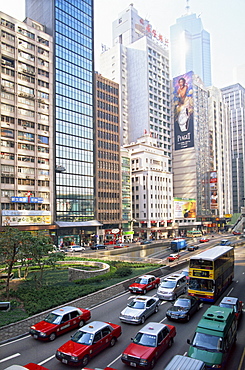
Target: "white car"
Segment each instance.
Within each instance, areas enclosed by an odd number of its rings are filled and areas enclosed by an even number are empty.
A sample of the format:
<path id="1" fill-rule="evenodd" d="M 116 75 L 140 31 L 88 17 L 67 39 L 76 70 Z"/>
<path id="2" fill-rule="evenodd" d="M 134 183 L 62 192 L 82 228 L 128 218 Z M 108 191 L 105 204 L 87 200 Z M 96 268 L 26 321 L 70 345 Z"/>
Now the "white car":
<path id="1" fill-rule="evenodd" d="M 86 248 L 78 245 L 72 245 L 67 248 L 67 252 L 83 252 L 85 249 Z"/>

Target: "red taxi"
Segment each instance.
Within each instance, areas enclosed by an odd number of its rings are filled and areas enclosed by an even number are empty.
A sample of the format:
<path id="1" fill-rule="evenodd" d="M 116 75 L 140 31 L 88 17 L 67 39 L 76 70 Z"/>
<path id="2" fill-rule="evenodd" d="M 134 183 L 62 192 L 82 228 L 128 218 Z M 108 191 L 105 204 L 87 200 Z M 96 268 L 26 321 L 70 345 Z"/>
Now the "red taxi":
<path id="1" fill-rule="evenodd" d="M 34 370 L 48 370 L 47 368 L 37 364 L 31 363 L 28 364 L 24 366 L 18 365 L 12 365 L 4 369 L 7 370 L 27 370 L 25 369 Z"/>
<path id="2" fill-rule="evenodd" d="M 56 358 L 64 364 L 72 366 L 80 366 L 85 367 L 88 363 L 90 359 L 99 353 L 107 347 L 111 347 L 115 345 L 117 339 L 121 334 L 121 326 L 116 324 L 105 322 L 97 321 L 93 321 L 77 331 L 71 338 L 71 339 L 60 347 L 58 349 L 56 352 Z"/>
<path id="3" fill-rule="evenodd" d="M 169 262 L 171 262 L 179 259 L 180 258 L 180 254 L 178 253 L 174 253 L 172 254 L 171 254 L 167 257 Z"/>
<path id="4" fill-rule="evenodd" d="M 210 239 L 206 237 L 202 237 L 199 241 L 200 243 L 204 243 L 210 241 Z"/>
<path id="5" fill-rule="evenodd" d="M 129 289 L 131 293 L 135 293 L 146 294 L 146 292 L 150 290 L 158 287 L 160 283 L 160 278 L 157 278 L 153 275 L 144 275 L 137 278 L 134 283 L 129 286 Z"/>
<path id="6" fill-rule="evenodd" d="M 173 340 L 176 334 L 175 326 L 167 325 L 160 323 L 155 322 L 151 322 L 144 326 L 136 335 L 132 342 L 124 351 L 121 358 L 122 362 L 130 366 L 138 368 L 153 368 L 157 360 L 163 353 L 166 349 L 172 346 Z"/>
<path id="7" fill-rule="evenodd" d="M 88 309 L 83 309 L 70 306 L 65 306 L 65 307 L 57 309 L 48 314 L 48 316 L 43 320 L 34 325 L 31 326 L 30 330 L 30 334 L 36 339 L 53 341 L 57 336 L 78 327 L 82 327 L 91 317 L 91 313 Z"/>

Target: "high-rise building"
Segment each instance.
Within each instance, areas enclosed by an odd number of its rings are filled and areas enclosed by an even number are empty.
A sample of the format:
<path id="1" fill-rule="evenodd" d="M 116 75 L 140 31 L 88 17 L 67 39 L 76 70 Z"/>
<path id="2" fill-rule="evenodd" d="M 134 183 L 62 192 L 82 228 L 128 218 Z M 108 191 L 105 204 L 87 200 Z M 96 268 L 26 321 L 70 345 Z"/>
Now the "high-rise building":
<path id="1" fill-rule="evenodd" d="M 58 234 L 58 241 L 79 243 L 81 234 L 85 240 L 96 232 L 95 228 L 98 223 L 94 219 L 94 173 L 93 169 L 94 161 L 93 136 L 93 0 L 76 0 L 72 1 L 66 0 L 26 0 L 26 16 L 45 25 L 47 33 L 53 36 L 55 41 L 54 54 L 54 92 L 55 96 L 54 111 L 54 143 L 56 176 L 55 177 L 55 188 L 56 220 L 59 227 Z"/>
<path id="2" fill-rule="evenodd" d="M 238 83 L 221 89 L 224 101 L 229 107 L 230 111 L 230 131 L 231 151 L 232 165 L 233 203 L 233 213 L 240 213 L 241 209 L 244 205 L 245 191 L 245 185 L 244 181 L 245 171 L 245 106 L 245 89 Z"/>
<path id="3" fill-rule="evenodd" d="M 228 219 L 233 212 L 232 191 L 232 177 L 231 154 L 230 116 L 230 112 L 227 104 L 223 102 L 221 90 L 214 87 L 208 87 L 208 114 L 209 118 L 210 158 L 210 205 L 211 211 L 215 218 L 217 218 L 221 228 L 224 223 L 226 217 Z"/>
<path id="4" fill-rule="evenodd" d="M 201 18 L 195 14 L 191 14 L 190 11 L 189 6 L 186 6 L 187 13 L 176 20 L 176 24 L 170 27 L 171 62 L 171 75 L 174 77 L 187 73 L 188 71 L 192 71 L 201 78 L 205 86 L 211 86 L 212 82 L 211 75 L 211 64 L 210 41 L 210 35 L 203 27 Z"/>
<path id="5" fill-rule="evenodd" d="M 121 167 L 120 152 L 119 129 L 119 87 L 117 83 L 103 77 L 101 74 L 95 73 L 95 139 L 94 143 L 95 147 L 95 200 L 96 204 L 95 209 L 95 216 L 98 221 L 102 223 L 104 232 L 100 237 L 106 240 L 110 240 L 114 241 L 118 239 L 119 232 L 113 234 L 111 230 L 117 230 L 121 231 L 122 214 L 121 209 Z"/>
<path id="6" fill-rule="evenodd" d="M 52 229 L 54 212 L 53 195 L 53 92 L 52 88 L 53 80 L 53 38 L 46 33 L 43 25 L 26 17 L 25 22 L 21 22 L 5 14 L 0 11 L 1 22 L 0 27 L 1 46 L 0 50 L 1 64 L 1 95 L 0 99 L 1 111 L 1 150 L 0 167 L 1 175 L 0 194 L 1 206 L 0 225 L 19 227 L 24 230 Z"/>
<path id="7" fill-rule="evenodd" d="M 180 231 L 183 232 L 192 227 L 201 227 L 201 218 L 211 215 L 210 204 L 209 184 L 210 172 L 210 155 L 209 136 L 208 113 L 208 92 L 200 78 L 192 72 L 189 72 L 173 79 L 173 92 L 174 114 L 173 137 L 174 141 L 173 156 L 173 169 L 174 177 L 173 192 L 176 199 L 175 206 L 175 218 L 178 222 Z M 182 209 L 178 209 L 181 204 Z"/>

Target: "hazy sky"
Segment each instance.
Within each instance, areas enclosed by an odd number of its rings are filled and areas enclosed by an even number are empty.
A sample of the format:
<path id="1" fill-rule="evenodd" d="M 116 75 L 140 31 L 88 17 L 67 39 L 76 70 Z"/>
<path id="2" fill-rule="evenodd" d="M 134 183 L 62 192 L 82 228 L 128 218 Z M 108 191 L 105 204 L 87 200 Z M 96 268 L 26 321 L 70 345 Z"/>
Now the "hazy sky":
<path id="1" fill-rule="evenodd" d="M 201 17 L 204 29 L 210 33 L 211 45 L 212 80 L 215 87 L 224 87 L 240 81 L 233 80 L 233 68 L 245 64 L 245 49 L 244 45 L 245 31 L 245 23 L 244 19 L 245 11 L 245 0 L 189 0 L 190 11 Z M 95 28 L 95 69 L 99 71 L 99 57 L 101 50 L 101 44 L 105 44 L 108 48 L 112 46 L 112 23 L 125 8 L 132 2 L 142 18 L 148 19 L 156 31 L 169 39 L 169 27 L 177 21 L 175 20 L 185 14 L 186 0 L 94 0 Z M 25 19 L 25 0 L 0 0 L 0 10 L 22 21 Z"/>

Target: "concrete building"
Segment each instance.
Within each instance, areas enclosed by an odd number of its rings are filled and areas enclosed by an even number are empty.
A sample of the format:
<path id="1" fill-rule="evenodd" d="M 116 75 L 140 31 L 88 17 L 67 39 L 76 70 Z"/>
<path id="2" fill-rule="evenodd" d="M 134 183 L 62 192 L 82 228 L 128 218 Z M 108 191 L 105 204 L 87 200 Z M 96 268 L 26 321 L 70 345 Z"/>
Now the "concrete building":
<path id="1" fill-rule="evenodd" d="M 1 12 L 1 46 L 0 50 L 1 58 L 1 154 L 0 162 L 1 172 L 1 205 L 0 226 L 7 225 L 17 227 L 23 230 L 29 230 L 52 229 L 54 216 L 53 189 L 53 96 L 53 38 L 46 33 L 43 25 L 28 18 L 23 22 L 19 21 Z"/>
<path id="2" fill-rule="evenodd" d="M 170 27 L 171 62 L 171 73 L 173 77 L 184 74 L 189 71 L 192 71 L 201 78 L 205 86 L 211 86 L 212 82 L 211 75 L 211 63 L 210 40 L 210 35 L 203 27 L 201 18 L 194 13 L 190 13 L 190 8 L 187 4 L 186 10 L 186 14 L 176 20 L 176 24 Z"/>
<path id="3" fill-rule="evenodd" d="M 100 241 L 104 240 L 110 242 L 114 242 L 118 239 L 122 232 L 112 233 L 113 230 L 121 231 L 122 212 L 121 205 L 121 164 L 120 153 L 119 130 L 120 121 L 119 120 L 119 87 L 117 83 L 103 77 L 103 76 L 95 72 L 95 125 L 94 129 L 95 135 L 95 139 L 94 143 L 95 149 L 95 218 L 103 224 L 103 233 L 100 229 Z"/>
<path id="4" fill-rule="evenodd" d="M 241 208 L 244 204 L 245 192 L 245 185 L 244 181 L 245 171 L 245 160 L 244 162 L 245 154 L 245 91 L 244 87 L 237 83 L 237 84 L 232 85 L 221 89 L 222 94 L 224 102 L 229 106 L 230 112 L 230 130 L 231 152 L 232 164 L 233 204 L 233 213 L 241 213 Z"/>
<path id="5" fill-rule="evenodd" d="M 209 186 L 210 170 L 210 164 L 211 160 L 210 155 L 208 114 L 208 92 L 200 78 L 192 72 L 173 78 L 173 113 L 174 117 L 173 134 L 174 147 L 173 150 L 173 173 L 174 179 L 173 188 L 173 192 L 175 200 L 175 218 L 179 225 L 180 232 L 184 232 L 193 228 L 201 228 L 203 217 L 211 216 Z"/>
<path id="6" fill-rule="evenodd" d="M 94 75 L 93 28 L 93 0 L 73 1 L 63 0 L 59 1 L 51 0 L 26 0 L 26 15 L 32 19 L 36 20 L 45 26 L 48 33 L 54 37 L 55 43 L 54 65 L 55 71 L 54 87 L 55 99 L 54 109 L 55 155 L 55 165 L 57 170 L 55 174 L 55 201 L 57 232 L 57 244 L 64 242 L 65 244 L 85 242 L 91 241 L 92 236 L 97 234 L 97 229 L 101 224 L 94 219 L 94 144 L 93 109 L 93 81 Z"/>
<path id="7" fill-rule="evenodd" d="M 210 206 L 214 219 L 218 219 L 220 227 L 223 228 L 225 219 L 230 218 L 230 216 L 233 212 L 232 189 L 232 177 L 231 154 L 230 113 L 228 105 L 223 102 L 221 90 L 214 87 L 208 87 L 208 106 L 210 138 L 210 174 L 213 176 L 210 176 Z M 218 196 L 215 200 L 213 195 Z"/>
<path id="8" fill-rule="evenodd" d="M 173 234 L 174 227 L 172 174 L 168 170 L 168 159 L 164 154 L 161 148 L 158 147 L 156 138 L 151 137 L 149 134 L 145 134 L 135 142 L 131 142 L 130 144 L 125 146 L 129 151 L 131 159 L 131 164 L 132 174 L 131 178 L 132 184 L 132 217 L 138 224 L 134 223 L 134 238 L 138 237 L 148 239 L 154 239 L 165 238 Z"/>

